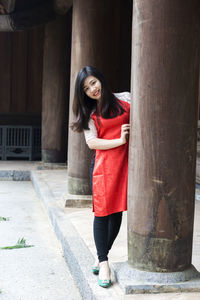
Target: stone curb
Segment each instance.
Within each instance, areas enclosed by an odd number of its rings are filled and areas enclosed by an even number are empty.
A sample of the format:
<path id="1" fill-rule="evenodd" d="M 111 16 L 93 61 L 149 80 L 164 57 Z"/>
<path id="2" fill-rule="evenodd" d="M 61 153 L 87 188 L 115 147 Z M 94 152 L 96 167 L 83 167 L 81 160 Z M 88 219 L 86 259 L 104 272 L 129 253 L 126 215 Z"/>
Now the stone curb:
<path id="1" fill-rule="evenodd" d="M 45 209 L 47 213 L 56 235 L 58 239 L 61 243 L 64 255 L 74 279 L 75 279 L 80 290 L 81 294 L 84 299 L 96 299 L 93 294 L 91 289 L 87 281 L 85 280 L 83 272 L 80 268 L 80 262 L 85 264 L 88 260 L 90 265 L 92 260 L 92 255 L 89 253 L 82 240 L 77 233 L 75 229 L 71 223 L 64 216 L 61 210 L 54 204 L 55 200 L 53 195 L 46 184 L 36 173 L 32 171 L 31 174 L 31 180 L 35 190 Z"/>
<path id="2" fill-rule="evenodd" d="M 0 180 L 3 181 L 30 181 L 30 171 L 16 170 L 1 170 L 0 173 Z"/>

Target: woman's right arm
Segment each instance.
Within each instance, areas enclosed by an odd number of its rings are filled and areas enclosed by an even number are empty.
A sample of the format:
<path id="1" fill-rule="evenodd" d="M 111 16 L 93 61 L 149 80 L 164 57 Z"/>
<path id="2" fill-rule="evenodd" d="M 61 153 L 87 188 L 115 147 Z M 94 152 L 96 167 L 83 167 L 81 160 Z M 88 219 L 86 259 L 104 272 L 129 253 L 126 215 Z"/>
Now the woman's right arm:
<path id="1" fill-rule="evenodd" d="M 101 150 L 106 150 L 118 147 L 126 143 L 127 142 L 130 126 L 130 124 L 123 124 L 121 127 L 121 137 L 117 139 L 102 139 L 95 137 L 87 141 L 87 144 L 90 149 Z"/>

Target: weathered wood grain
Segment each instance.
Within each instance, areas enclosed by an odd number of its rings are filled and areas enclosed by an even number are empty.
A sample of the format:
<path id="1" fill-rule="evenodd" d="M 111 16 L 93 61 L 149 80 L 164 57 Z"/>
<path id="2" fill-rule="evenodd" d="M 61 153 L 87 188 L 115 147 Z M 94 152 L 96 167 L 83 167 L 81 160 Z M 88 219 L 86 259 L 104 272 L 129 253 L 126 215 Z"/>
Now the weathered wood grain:
<path id="1" fill-rule="evenodd" d="M 132 90 L 133 104 L 131 112 L 131 127 L 129 155 L 128 219 L 129 245 L 129 263 L 136 268 L 156 272 L 167 272 L 182 271 L 190 267 L 191 263 L 194 210 L 195 180 L 197 127 L 198 97 L 199 63 L 199 23 L 198 12 L 199 0 L 173 2 L 169 0 L 163 1 L 157 0 L 141 1 L 134 1 L 133 22 L 132 59 Z"/>

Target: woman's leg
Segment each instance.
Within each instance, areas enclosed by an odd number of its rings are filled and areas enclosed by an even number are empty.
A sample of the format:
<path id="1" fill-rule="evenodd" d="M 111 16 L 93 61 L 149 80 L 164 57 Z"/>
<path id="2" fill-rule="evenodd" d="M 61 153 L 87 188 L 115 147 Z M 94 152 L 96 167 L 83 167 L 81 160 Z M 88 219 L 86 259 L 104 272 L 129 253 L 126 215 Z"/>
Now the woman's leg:
<path id="1" fill-rule="evenodd" d="M 108 247 L 107 245 L 108 249 L 108 253 L 111 248 L 119 232 L 121 224 L 122 218 L 122 212 L 117 212 L 119 213 L 116 213 L 109 215 L 108 224 Z"/>
<path id="2" fill-rule="evenodd" d="M 109 260 L 108 259 L 107 255 L 108 253 L 108 224 L 109 216 L 101 217 L 96 217 L 95 215 L 94 220 L 93 229 L 95 245 L 96 245 L 97 253 L 99 261 L 100 262 Z"/>
<path id="3" fill-rule="evenodd" d="M 99 260 L 99 262 L 106 261 L 108 260 L 108 253 L 112 246 L 117 236 L 120 229 L 122 218 L 122 212 L 118 212 L 120 213 L 116 213 L 103 217 L 95 217 L 94 220 L 94 228 L 93 226 L 94 232 L 94 236 L 95 244 L 97 249 L 97 253 Z"/>
<path id="4" fill-rule="evenodd" d="M 108 253 L 111 248 L 114 241 L 119 231 L 121 223 L 122 216 L 122 212 L 117 213 L 113 214 L 103 217 L 96 217 L 95 215 L 94 222 L 94 238 L 96 246 L 100 269 L 99 272 L 98 284 L 103 287 L 107 287 L 111 285 L 110 270 L 108 262 Z"/>
<path id="5" fill-rule="evenodd" d="M 107 287 L 111 285 L 110 271 L 107 254 L 108 254 L 108 222 L 109 216 L 101 217 L 96 217 L 95 215 L 94 222 L 94 238 L 97 250 L 97 252 L 99 263 L 99 271 L 98 284 L 103 287 Z"/>
<path id="6" fill-rule="evenodd" d="M 98 284 L 103 287 L 107 287 L 111 285 L 110 272 L 107 255 L 108 251 L 107 245 L 108 241 L 108 218 L 107 216 L 105 217 L 95 217 L 94 220 L 93 230 L 94 234 L 94 238 L 96 246 L 98 258 L 99 263 L 95 262 L 95 264 L 92 269 L 94 274 L 98 274 L 99 272 Z M 95 155 L 94 155 L 91 166 L 90 175 L 90 179 L 91 189 L 93 193 L 93 191 L 92 183 L 94 164 L 95 164 Z"/>

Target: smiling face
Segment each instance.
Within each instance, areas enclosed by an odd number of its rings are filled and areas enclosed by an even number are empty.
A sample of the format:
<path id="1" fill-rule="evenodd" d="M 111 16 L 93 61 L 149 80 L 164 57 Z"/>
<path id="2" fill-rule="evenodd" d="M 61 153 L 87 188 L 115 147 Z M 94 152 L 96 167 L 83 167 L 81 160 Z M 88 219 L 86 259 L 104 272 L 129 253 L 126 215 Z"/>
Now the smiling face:
<path id="1" fill-rule="evenodd" d="M 84 84 L 84 91 L 87 96 L 91 98 L 96 100 L 100 100 L 101 98 L 101 83 L 96 77 L 92 76 L 89 76 L 85 79 Z"/>

